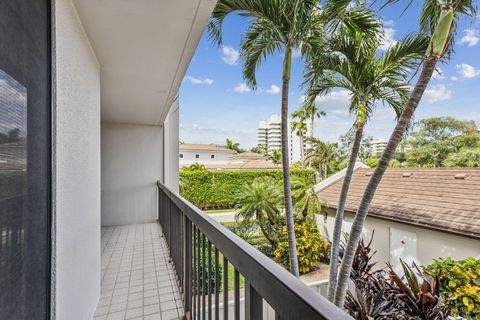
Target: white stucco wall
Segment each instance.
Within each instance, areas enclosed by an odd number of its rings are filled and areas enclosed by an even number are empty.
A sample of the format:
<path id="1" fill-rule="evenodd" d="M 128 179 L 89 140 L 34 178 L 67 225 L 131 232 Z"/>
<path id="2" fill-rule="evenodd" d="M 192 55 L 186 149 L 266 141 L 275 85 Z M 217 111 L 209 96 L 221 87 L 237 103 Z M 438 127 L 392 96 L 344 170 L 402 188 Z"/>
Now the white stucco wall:
<path id="1" fill-rule="evenodd" d="M 461 236 L 445 232 L 441 232 L 429 229 L 367 216 L 364 227 L 364 239 L 370 239 L 373 230 L 375 230 L 372 246 L 377 252 L 374 256 L 374 260 L 378 262 L 378 267 L 385 267 L 386 262 L 396 263 L 390 259 L 390 251 L 392 246 L 399 247 L 400 243 L 392 244 L 390 234 L 391 228 L 408 233 L 413 233 L 416 237 L 416 249 L 417 253 L 416 260 L 419 264 L 423 265 L 430 264 L 434 259 L 450 257 L 454 259 L 464 259 L 468 257 L 480 258 L 480 240 Z M 324 224 L 325 215 L 318 215 L 317 220 L 320 230 L 326 225 L 330 239 L 333 233 L 335 211 L 327 208 L 328 215 L 326 224 Z M 349 233 L 353 218 L 352 214 L 346 213 L 345 218 L 343 231 Z"/>
<path id="2" fill-rule="evenodd" d="M 55 222 L 54 281 L 54 311 L 56 319 L 83 320 L 92 318 L 100 295 L 100 120 L 100 85 L 99 66 L 71 0 L 56 0 L 56 26 L 55 30 L 56 46 L 56 109 L 54 113 L 54 210 Z"/>
<path id="3" fill-rule="evenodd" d="M 164 183 L 177 193 L 179 190 L 179 98 L 177 97 L 174 101 L 166 118 L 164 124 L 164 160 L 165 158 L 164 167 Z"/>
<path id="4" fill-rule="evenodd" d="M 180 166 L 187 166 L 195 163 L 204 164 L 223 164 L 231 162 L 230 157 L 235 153 L 212 151 L 202 151 L 198 150 L 194 151 L 186 150 L 182 150 L 178 153 L 183 155 L 183 158 L 180 158 Z M 198 154 L 200 158 L 196 158 L 196 154 Z M 213 160 L 210 156 L 214 155 Z"/>
<path id="5" fill-rule="evenodd" d="M 102 123 L 102 225 L 105 226 L 152 222 L 156 220 L 158 215 L 158 203 L 156 181 L 163 181 L 163 128 L 159 126 L 151 126 L 127 124 Z"/>

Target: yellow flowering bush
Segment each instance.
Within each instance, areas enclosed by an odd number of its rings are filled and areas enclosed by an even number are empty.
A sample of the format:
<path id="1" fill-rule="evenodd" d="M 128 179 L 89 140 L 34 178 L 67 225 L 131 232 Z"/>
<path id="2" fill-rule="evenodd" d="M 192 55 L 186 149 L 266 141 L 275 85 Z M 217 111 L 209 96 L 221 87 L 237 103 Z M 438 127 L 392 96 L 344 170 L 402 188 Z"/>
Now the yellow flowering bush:
<path id="1" fill-rule="evenodd" d="M 314 224 L 310 223 L 295 224 L 295 231 L 297 246 L 297 254 L 299 265 L 299 269 L 300 273 L 306 273 L 312 270 L 315 265 L 323 258 L 327 256 L 330 248 L 329 242 L 322 237 Z M 277 248 L 274 253 L 276 257 L 281 259 L 284 264 L 289 268 L 289 257 L 287 235 L 287 228 L 284 226 L 283 231 L 284 240 L 279 243 Z"/>
<path id="2" fill-rule="evenodd" d="M 433 264 L 429 265 L 424 268 L 426 272 L 432 275 L 441 274 L 441 279 L 440 294 L 444 297 L 451 308 L 451 316 L 462 316 L 467 319 L 480 319 L 480 260 L 469 257 L 468 259 L 456 261 L 450 258 L 435 260 Z"/>

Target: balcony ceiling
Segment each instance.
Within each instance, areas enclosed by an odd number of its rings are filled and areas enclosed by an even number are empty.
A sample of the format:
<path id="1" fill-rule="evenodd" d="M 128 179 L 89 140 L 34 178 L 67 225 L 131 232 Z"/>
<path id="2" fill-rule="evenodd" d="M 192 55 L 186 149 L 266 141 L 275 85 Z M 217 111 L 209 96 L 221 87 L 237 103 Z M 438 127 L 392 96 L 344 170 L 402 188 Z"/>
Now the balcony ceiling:
<path id="1" fill-rule="evenodd" d="M 155 125 L 162 124 L 170 106 L 174 100 L 202 33 L 215 4 L 216 0 L 178 0 L 172 1 L 154 0 L 73 0 L 101 67 L 101 85 L 102 121 Z"/>

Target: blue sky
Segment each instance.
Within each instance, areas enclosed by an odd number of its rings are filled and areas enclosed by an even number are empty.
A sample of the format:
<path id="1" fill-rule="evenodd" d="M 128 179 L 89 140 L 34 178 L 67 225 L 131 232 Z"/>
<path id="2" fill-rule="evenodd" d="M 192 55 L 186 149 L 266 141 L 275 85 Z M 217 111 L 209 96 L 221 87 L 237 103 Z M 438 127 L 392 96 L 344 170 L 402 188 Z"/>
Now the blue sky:
<path id="1" fill-rule="evenodd" d="M 189 143 L 224 143 L 226 138 L 239 142 L 244 147 L 256 146 L 256 130 L 260 121 L 280 111 L 281 64 L 283 59 L 280 54 L 270 57 L 257 72 L 258 91 L 252 91 L 245 86 L 242 77 L 242 62 L 239 56 L 240 39 L 246 28 L 246 20 L 234 14 L 226 19 L 223 31 L 224 47 L 220 48 L 213 45 L 205 31 L 203 35 L 180 89 L 180 140 Z M 440 65 L 439 72 L 430 84 L 416 113 L 415 120 L 435 116 L 453 116 L 463 119 L 473 119 L 480 123 L 480 35 L 480 18 L 465 18 L 460 22 L 457 32 L 455 52 L 451 60 Z M 328 113 L 326 117 L 316 121 L 315 135 L 324 140 L 334 142 L 352 126 L 354 120 L 347 112 L 348 96 L 345 92 L 337 90 L 324 97 L 318 99 L 317 104 Z M 381 10 L 380 15 L 385 22 L 385 48 L 399 39 L 404 35 L 418 30 L 417 18 L 421 8 L 412 6 L 405 14 L 401 16 L 402 4 Z M 394 115 L 392 111 L 380 105 L 366 127 L 366 134 L 379 138 L 388 139 L 394 125 Z M 294 59 L 290 95 L 290 112 L 299 107 L 303 93 L 299 86 L 302 79 L 302 61 L 298 57 Z"/>

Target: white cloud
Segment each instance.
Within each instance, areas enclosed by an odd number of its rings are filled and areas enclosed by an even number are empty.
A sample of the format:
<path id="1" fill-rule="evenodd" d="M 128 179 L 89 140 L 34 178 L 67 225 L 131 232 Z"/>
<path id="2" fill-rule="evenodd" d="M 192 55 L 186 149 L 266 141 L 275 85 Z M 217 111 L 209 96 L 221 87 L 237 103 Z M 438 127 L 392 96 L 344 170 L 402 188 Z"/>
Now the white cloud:
<path id="1" fill-rule="evenodd" d="M 189 81 L 190 83 L 195 85 L 199 84 L 204 85 L 212 85 L 214 81 L 214 80 L 207 78 L 199 78 L 191 76 L 187 76 L 183 79 L 186 81 Z"/>
<path id="2" fill-rule="evenodd" d="M 244 93 L 249 92 L 252 90 L 244 83 L 239 83 L 237 86 L 233 87 L 233 89 L 232 90 L 237 93 Z"/>
<path id="3" fill-rule="evenodd" d="M 277 86 L 272 84 L 269 89 L 263 90 L 261 90 L 269 94 L 275 95 L 279 93 L 280 93 L 280 88 Z"/>
<path id="4" fill-rule="evenodd" d="M 451 99 L 453 96 L 453 91 L 447 88 L 445 85 L 441 84 L 437 84 L 426 90 L 423 96 L 423 101 L 427 103 L 427 104 L 431 104 Z"/>
<path id="5" fill-rule="evenodd" d="M 473 28 L 471 28 L 463 30 L 463 37 L 461 38 L 459 43 L 462 44 L 467 44 L 468 47 L 471 47 L 477 45 L 479 42 L 480 41 L 479 32 L 477 29 Z"/>
<path id="6" fill-rule="evenodd" d="M 382 21 L 384 26 L 387 27 L 393 27 L 395 24 L 396 23 L 392 20 L 384 20 Z"/>
<path id="7" fill-rule="evenodd" d="M 239 52 L 232 47 L 227 46 L 223 46 L 221 52 L 222 52 L 222 56 L 221 58 L 223 62 L 229 65 L 235 65 L 237 62 L 239 58 Z"/>
<path id="8" fill-rule="evenodd" d="M 323 110 L 328 114 L 326 115 L 333 114 L 339 116 L 349 116 L 350 93 L 346 90 L 342 90 L 340 91 L 334 91 L 322 96 L 318 96 L 315 100 L 317 105 Z"/>
<path id="9" fill-rule="evenodd" d="M 394 39 L 395 33 L 396 35 L 396 30 L 390 27 L 386 27 L 388 28 L 384 28 L 384 33 L 383 37 L 382 42 L 379 48 L 382 50 L 387 50 L 392 46 L 396 44 L 398 42 Z"/>
<path id="10" fill-rule="evenodd" d="M 292 51 L 292 58 L 297 59 L 295 58 L 300 58 L 301 56 L 301 52 L 300 48 L 294 48 Z"/>
<path id="11" fill-rule="evenodd" d="M 468 64 L 458 64 L 460 65 L 456 65 L 456 67 L 458 70 L 459 74 L 465 78 L 473 78 L 480 75 L 480 70 L 479 70 L 472 66 Z"/>
<path id="12" fill-rule="evenodd" d="M 452 76 L 450 79 L 453 81 L 457 81 L 458 79 L 458 77 L 456 76 Z"/>

